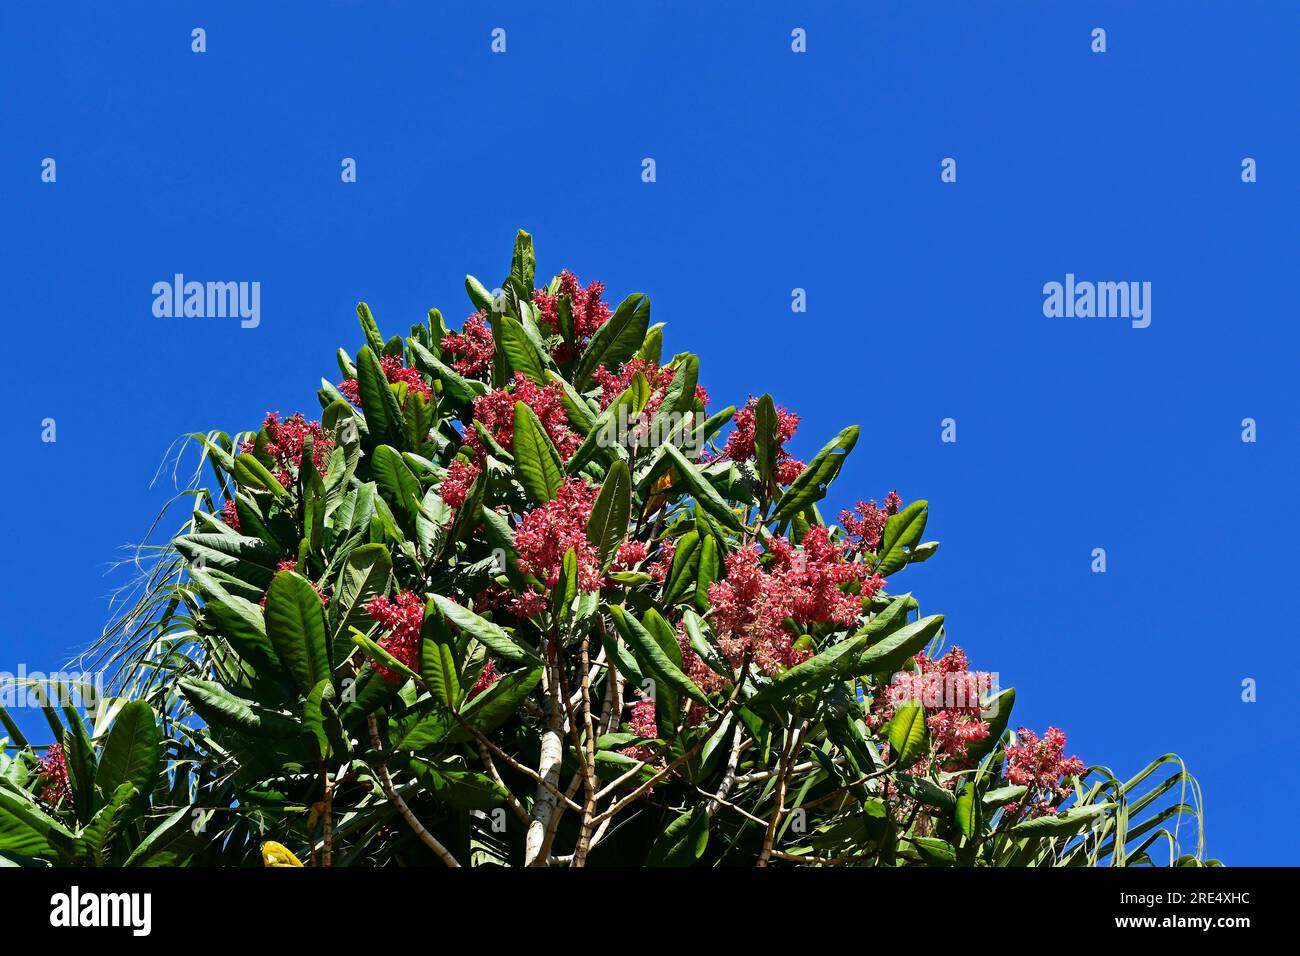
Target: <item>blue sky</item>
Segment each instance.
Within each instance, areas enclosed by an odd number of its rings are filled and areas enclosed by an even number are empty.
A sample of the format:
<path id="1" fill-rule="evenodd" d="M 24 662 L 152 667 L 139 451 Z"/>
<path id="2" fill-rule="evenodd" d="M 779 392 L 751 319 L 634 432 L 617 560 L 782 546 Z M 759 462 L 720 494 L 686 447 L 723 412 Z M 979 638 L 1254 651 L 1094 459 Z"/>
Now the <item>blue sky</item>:
<path id="1" fill-rule="evenodd" d="M 1167 750 L 1182 754 L 1205 788 L 1210 852 L 1234 864 L 1295 864 L 1300 838 L 1286 803 L 1300 784 L 1293 729 L 1299 657 L 1293 624 L 1297 541 L 1294 264 L 1300 12 L 1285 4 L 874 3 L 396 4 L 90 3 L 0 9 L 0 202 L 9 356 L 0 493 L 9 513 L 0 604 L 0 670 L 56 668 L 103 627 L 121 545 L 141 538 L 170 487 L 148 487 L 169 444 L 186 431 L 252 427 L 268 409 L 315 412 L 319 376 L 336 377 L 334 349 L 359 345 L 353 305 L 368 301 L 386 334 L 404 331 L 435 304 L 456 324 L 468 314 L 464 273 L 496 281 L 506 272 L 515 228 L 534 233 L 541 270 L 604 280 L 612 298 L 643 290 L 668 328 L 667 351 L 695 350 L 714 401 L 733 404 L 765 390 L 804 417 L 794 449 L 805 456 L 850 421 L 864 430 L 827 510 L 898 489 L 905 499 L 928 498 L 939 555 L 892 583 L 948 617 L 949 639 L 1018 690 L 1017 723 L 1065 728 L 1072 752 L 1128 775 Z M 262 282 L 261 323 L 153 317 L 151 287 L 178 272 L 197 280 Z M 1042 285 L 1066 277 L 1152 283 L 1152 323 L 1044 317 Z M 1258 183 L 1241 182 L 1242 158 L 1258 160 Z M 358 182 L 340 182 L 342 158 L 356 158 Z M 807 289 L 807 314 L 790 312 L 793 288 Z M 957 183 L 939 181 L 944 157 L 957 159 Z M 191 53 L 192 28 L 207 30 L 207 53 Z M 957 443 L 940 442 L 942 419 L 957 420 Z M 1258 442 L 1241 442 L 1244 417 L 1258 421 Z M 1107 30 L 1107 52 L 1090 52 L 1094 27 Z M 807 30 L 807 53 L 791 52 L 793 28 Z M 57 442 L 41 442 L 42 419 L 57 420 Z M 41 182 L 43 158 L 57 160 L 57 182 Z M 1241 701 L 1243 679 L 1258 681 L 1258 702 Z M 1107 550 L 1106 574 L 1089 570 L 1096 547 Z M 506 53 L 490 52 L 495 27 L 506 29 Z M 641 182 L 643 158 L 656 160 L 657 182 Z"/>

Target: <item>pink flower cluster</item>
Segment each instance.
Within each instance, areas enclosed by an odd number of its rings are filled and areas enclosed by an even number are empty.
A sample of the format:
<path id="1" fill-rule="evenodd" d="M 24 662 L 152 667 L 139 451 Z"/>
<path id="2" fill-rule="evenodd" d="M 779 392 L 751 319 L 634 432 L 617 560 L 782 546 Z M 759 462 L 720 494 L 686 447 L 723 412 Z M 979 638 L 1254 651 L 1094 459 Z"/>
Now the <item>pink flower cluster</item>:
<path id="1" fill-rule="evenodd" d="M 918 702 L 927 710 L 926 723 L 931 736 L 932 747 L 940 768 L 946 770 L 962 769 L 967 763 L 969 745 L 988 738 L 989 726 L 981 717 L 981 698 L 993 688 L 993 677 L 990 673 L 970 671 L 966 655 L 960 647 L 954 647 L 940 658 L 932 659 L 923 653 L 914 656 L 917 669 L 896 674 L 888 687 L 874 697 L 867 721 L 869 727 L 880 728 L 891 718 L 898 707 L 907 702 Z M 917 771 L 925 771 L 929 759 L 928 755 L 919 761 Z"/>
<path id="2" fill-rule="evenodd" d="M 638 737 L 653 740 L 657 739 L 658 735 L 654 700 L 644 699 L 632 705 L 628 723 L 630 732 Z M 650 760 L 654 750 L 646 744 L 622 747 L 618 752 L 635 760 L 642 761 Z"/>
<path id="3" fill-rule="evenodd" d="M 424 613 L 424 602 L 412 591 L 400 591 L 394 601 L 382 596 L 373 597 L 365 606 L 365 611 L 389 633 L 378 642 L 379 646 L 400 662 L 413 669 L 418 667 L 420 636 Z M 389 683 L 397 683 L 400 679 L 398 673 L 381 665 L 376 665 L 377 672 Z"/>
<path id="4" fill-rule="evenodd" d="M 1025 806 L 1029 818 L 1056 813 L 1060 801 L 1070 794 L 1070 787 L 1063 784 L 1066 778 L 1084 775 L 1085 766 L 1077 756 L 1063 757 L 1063 750 L 1066 743 L 1066 734 L 1057 727 L 1049 727 L 1041 739 L 1033 732 L 1021 726 L 1017 731 L 1017 746 L 1006 746 L 1006 778 L 1012 785 L 1029 787 L 1028 802 Z M 1020 805 L 1011 803 L 1005 809 L 1012 816 L 1016 816 Z"/>
<path id="5" fill-rule="evenodd" d="M 237 532 L 241 531 L 241 527 L 237 509 L 237 504 L 235 498 L 229 498 L 223 503 L 222 510 L 222 521 L 229 527 Z"/>
<path id="6" fill-rule="evenodd" d="M 758 399 L 751 397 L 745 406 L 735 414 L 733 421 L 734 427 L 722 451 L 722 457 L 737 461 L 745 461 L 755 458 L 755 411 Z M 795 480 L 806 466 L 791 456 L 784 446 L 795 434 L 800 420 L 799 416 L 782 407 L 776 409 L 777 417 L 777 448 L 775 478 L 780 485 L 787 486 Z"/>
<path id="7" fill-rule="evenodd" d="M 850 545 L 849 549 L 852 554 L 874 552 L 879 548 L 882 533 L 887 519 L 898 512 L 901 505 L 901 500 L 896 491 L 891 491 L 886 498 L 884 507 L 878 507 L 873 499 L 869 502 L 859 501 L 852 511 L 846 510 L 840 512 L 840 521 Z"/>
<path id="8" fill-rule="evenodd" d="M 70 797 L 71 792 L 66 761 L 62 745 L 56 743 L 49 747 L 45 755 L 41 760 L 37 776 L 43 786 L 38 796 L 41 801 L 51 806 L 55 806 L 66 797 Z"/>
<path id="9" fill-rule="evenodd" d="M 805 659 L 809 652 L 794 649 L 794 636 L 785 624 L 787 618 L 802 626 L 826 622 L 852 626 L 861 611 L 861 598 L 846 589 L 854 581 L 868 597 L 885 582 L 877 577 L 861 582 L 857 566 L 845 560 L 842 546 L 830 541 L 825 528 L 813 528 L 806 535 L 801 549 L 794 549 L 785 538 L 776 537 L 770 543 L 768 567 L 764 567 L 762 551 L 754 544 L 727 555 L 725 578 L 709 587 L 713 624 L 720 648 L 732 666 L 738 666 L 747 652 L 762 671 L 772 675 Z"/>
<path id="10" fill-rule="evenodd" d="M 492 390 L 474 400 L 474 417 L 507 452 L 513 449 L 515 402 L 522 402 L 536 414 L 548 436 L 563 459 L 568 460 L 582 443 L 582 439 L 569 426 L 563 399 L 563 388 L 557 381 L 544 386 L 539 386 L 518 371 L 507 388 Z M 480 459 L 487 453 L 474 429 L 465 429 L 464 443 L 472 448 Z"/>
<path id="11" fill-rule="evenodd" d="M 671 364 L 661 367 L 654 361 L 635 358 L 625 363 L 616 375 L 603 366 L 598 367 L 592 374 L 593 381 L 602 388 L 599 402 L 601 409 L 605 409 L 630 386 L 637 373 L 642 374 L 650 387 L 651 395 L 641 415 L 648 420 L 653 418 L 663 401 L 665 391 L 671 383 L 676 373 L 676 368 Z M 696 384 L 695 397 L 706 406 L 711 402 L 705 387 Z"/>
<path id="12" fill-rule="evenodd" d="M 486 324 L 486 311 L 480 310 L 467 318 L 460 333 L 453 333 L 443 337 L 439 347 L 444 354 L 460 356 L 452 362 L 453 369 L 462 375 L 474 375 L 490 368 L 494 353 L 494 343 L 492 335 Z"/>
<path id="13" fill-rule="evenodd" d="M 380 358 L 380 365 L 386 379 L 390 384 L 405 383 L 410 392 L 419 392 L 427 400 L 432 398 L 432 389 L 425 381 L 417 368 L 405 366 L 399 357 L 385 355 Z M 354 378 L 350 378 L 338 383 L 338 389 L 350 402 L 358 407 L 362 407 L 358 381 Z"/>
<path id="14" fill-rule="evenodd" d="M 609 307 L 601 298 L 604 292 L 604 284 L 596 280 L 583 289 L 576 275 L 566 270 L 559 275 L 560 285 L 556 295 L 549 295 L 543 290 L 533 290 L 532 299 L 544 324 L 548 326 L 552 334 L 560 333 L 560 323 L 558 312 L 560 299 L 565 296 L 569 300 L 573 325 L 573 335 L 580 348 L 611 316 Z M 568 361 L 573 355 L 567 343 L 563 343 L 552 352 L 556 361 Z"/>
<path id="15" fill-rule="evenodd" d="M 548 589 L 559 584 L 565 553 L 572 548 L 578 563 L 578 588 L 584 591 L 597 591 L 601 583 L 599 555 L 585 533 L 597 491 L 580 478 L 566 478 L 554 499 L 525 513 L 515 533 L 515 545 L 519 555 L 520 571 L 537 576 Z M 521 617 L 531 617 L 550 606 L 547 596 L 531 589 L 515 599 L 511 609 Z"/>
<path id="16" fill-rule="evenodd" d="M 261 451 L 272 460 L 270 469 L 276 480 L 286 488 L 293 484 L 301 464 L 306 438 L 312 438 L 312 461 L 317 471 L 323 476 L 326 472 L 327 458 L 335 443 L 333 437 L 324 431 L 319 421 L 309 421 L 300 413 L 295 413 L 282 421 L 278 412 L 268 412 L 261 426 L 266 434 L 266 442 Z M 247 439 L 240 445 L 240 451 L 245 454 L 254 452 L 257 445 L 256 439 Z M 237 516 L 236 523 L 229 526 L 238 529 Z"/>

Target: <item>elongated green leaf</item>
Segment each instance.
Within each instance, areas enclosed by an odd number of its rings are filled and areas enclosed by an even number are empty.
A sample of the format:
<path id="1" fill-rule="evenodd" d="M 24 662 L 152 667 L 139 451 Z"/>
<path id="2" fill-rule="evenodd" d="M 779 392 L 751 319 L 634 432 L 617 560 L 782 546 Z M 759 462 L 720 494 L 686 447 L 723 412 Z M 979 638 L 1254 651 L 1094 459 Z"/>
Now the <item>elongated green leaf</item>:
<path id="1" fill-rule="evenodd" d="M 665 600 L 671 604 L 688 595 L 697 577 L 701 552 L 701 537 L 697 531 L 691 530 L 678 538 L 671 565 L 664 589 Z"/>
<path id="2" fill-rule="evenodd" d="M 493 316 L 492 322 L 502 350 L 509 364 L 510 371 L 522 373 L 532 381 L 540 385 L 547 384 L 545 361 L 521 324 L 510 315 L 501 314 Z"/>
<path id="3" fill-rule="evenodd" d="M 517 477 L 530 499 L 536 504 L 543 504 L 553 499 L 563 483 L 564 468 L 558 453 L 533 410 L 522 402 L 516 402 L 514 416 L 514 452 Z"/>
<path id="4" fill-rule="evenodd" d="M 518 671 L 506 675 L 470 701 L 462 712 L 466 721 L 483 734 L 491 733 L 516 712 L 523 701 L 540 682 L 544 667 L 539 665 L 531 669 Z M 457 728 L 451 735 L 450 739 L 457 741 L 466 739 L 469 735 L 461 728 Z"/>
<path id="5" fill-rule="evenodd" d="M 486 646 L 493 656 L 502 661 L 519 664 L 535 664 L 541 662 L 537 654 L 498 626 L 448 598 L 442 595 L 432 594 L 430 598 L 446 618 L 450 622 Z"/>
<path id="6" fill-rule="evenodd" d="M 592 373 L 601 366 L 614 371 L 635 354 L 644 341 L 649 325 L 650 300 L 642 294 L 632 294 L 621 303 L 607 322 L 601 326 L 593 336 L 579 362 L 574 375 L 574 385 L 583 391 L 590 386 Z"/>
<path id="7" fill-rule="evenodd" d="M 888 518 L 883 531 L 876 572 L 884 576 L 897 572 L 908 564 L 908 549 L 917 544 L 924 532 L 928 511 L 928 503 L 923 500 L 910 504 L 902 511 Z"/>
<path id="8" fill-rule="evenodd" d="M 403 436 L 403 418 L 400 408 L 374 351 L 367 345 L 359 351 L 357 365 L 358 392 L 367 425 L 369 441 L 373 444 L 400 444 Z"/>
<path id="9" fill-rule="evenodd" d="M 657 640 L 635 616 L 621 606 L 613 606 L 610 610 L 619 633 L 651 670 L 656 678 L 664 682 L 667 686 L 683 693 L 700 702 L 707 702 L 707 697 L 700 689 L 668 656 Z"/>
<path id="10" fill-rule="evenodd" d="M 265 707 L 257 702 L 235 695 L 217 683 L 193 678 L 182 678 L 177 685 L 194 710 L 206 723 L 215 728 L 228 728 L 253 737 L 285 739 L 296 737 L 301 729 L 299 723 L 291 717 Z"/>
<path id="11" fill-rule="evenodd" d="M 770 394 L 763 394 L 756 403 L 754 415 L 754 449 L 756 469 L 762 482 L 770 487 L 774 479 L 778 446 L 778 419 L 774 403 Z"/>
<path id="12" fill-rule="evenodd" d="M 854 671 L 857 676 L 892 673 L 897 670 L 909 659 L 929 644 L 942 626 L 944 615 L 931 615 L 896 630 L 861 654 Z"/>
<path id="13" fill-rule="evenodd" d="M 703 855 L 707 847 L 710 819 L 703 804 L 680 814 L 664 830 L 652 846 L 646 861 L 648 867 L 679 867 L 691 865 Z"/>
<path id="14" fill-rule="evenodd" d="M 398 514 L 412 519 L 418 511 L 416 504 L 422 497 L 420 484 L 397 450 L 388 445 L 380 444 L 371 452 L 371 470 L 381 494 Z"/>
<path id="15" fill-rule="evenodd" d="M 899 767 L 909 767 L 921 757 L 927 748 L 927 731 L 923 706 L 914 699 L 903 703 L 899 706 L 886 728 L 886 736 L 891 745 L 893 757 Z"/>
<path id="16" fill-rule="evenodd" d="M 785 492 L 770 520 L 778 522 L 790 519 L 824 497 L 831 483 L 838 474 L 845 460 L 856 444 L 859 434 L 859 426 L 853 425 L 843 430 L 824 447 L 819 452 Z"/>
<path id="17" fill-rule="evenodd" d="M 420 674 L 425 686 L 439 703 L 449 709 L 454 709 L 460 701 L 460 688 L 457 661 L 450 634 L 440 612 L 432 602 L 426 610 L 425 618 L 421 633 Z"/>
<path id="18" fill-rule="evenodd" d="M 859 635 L 843 641 L 814 656 L 803 661 L 772 679 L 770 683 L 746 702 L 749 707 L 781 701 L 787 701 L 796 696 L 828 685 L 836 681 L 844 679 L 853 668 L 858 654 L 868 639 L 866 635 Z"/>
<path id="19" fill-rule="evenodd" d="M 722 525 L 736 532 L 742 532 L 744 527 L 738 516 L 694 465 L 672 443 L 661 446 L 666 458 L 672 465 L 701 508 Z"/>
<path id="20" fill-rule="evenodd" d="M 101 753 L 95 780 L 96 789 L 104 800 L 109 799 L 122 784 L 130 784 L 142 795 L 152 791 L 159 778 L 161 762 L 161 740 L 154 714 L 148 703 L 141 699 L 126 704 L 119 711 Z"/>
<path id="21" fill-rule="evenodd" d="M 521 287 L 525 293 L 531 293 L 534 288 L 534 278 L 536 261 L 532 237 L 529 233 L 519 229 L 516 237 L 511 269 L 511 275 Z"/>
<path id="22" fill-rule="evenodd" d="M 278 657 L 303 695 L 309 694 L 319 681 L 329 678 L 331 673 L 330 648 L 326 635 L 323 611 L 320 596 L 307 579 L 293 571 L 281 571 L 275 577 L 268 591 L 265 615 L 267 635 Z"/>
<path id="23" fill-rule="evenodd" d="M 626 463 L 620 460 L 615 462 L 608 471 L 592 509 L 586 528 L 586 534 L 600 556 L 602 570 L 609 567 L 627 536 L 631 504 L 631 479 Z"/>

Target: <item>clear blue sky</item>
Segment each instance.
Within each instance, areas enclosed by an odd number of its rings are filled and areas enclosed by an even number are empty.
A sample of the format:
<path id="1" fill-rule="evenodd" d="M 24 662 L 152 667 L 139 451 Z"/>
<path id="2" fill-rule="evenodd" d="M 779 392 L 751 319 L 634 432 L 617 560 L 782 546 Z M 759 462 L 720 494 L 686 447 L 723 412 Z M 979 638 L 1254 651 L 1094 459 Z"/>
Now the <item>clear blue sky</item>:
<path id="1" fill-rule="evenodd" d="M 1087 3 L 746 3 L 427 4 L 174 3 L 5 5 L 0 10 L 0 230 L 8 356 L 0 495 L 7 508 L 0 669 L 57 667 L 101 630 L 120 546 L 144 534 L 167 490 L 147 487 L 169 443 L 185 431 L 253 426 L 267 409 L 315 411 L 318 377 L 336 377 L 335 347 L 359 345 L 353 305 L 368 300 L 386 333 L 403 332 L 435 304 L 456 324 L 469 312 L 462 276 L 502 277 L 516 227 L 532 231 L 546 275 L 565 267 L 606 282 L 613 298 L 644 290 L 669 328 L 667 349 L 699 352 L 705 384 L 722 404 L 767 390 L 804 417 L 794 450 L 806 456 L 846 423 L 861 422 L 864 436 L 834 492 L 833 508 L 889 491 L 929 500 L 938 556 L 895 582 L 947 617 L 951 640 L 1018 689 L 1018 722 L 1066 729 L 1071 751 L 1129 774 L 1166 750 L 1180 752 L 1204 783 L 1211 851 L 1232 863 L 1296 863 L 1300 841 L 1289 803 L 1300 784 L 1296 747 L 1297 417 L 1295 295 L 1300 14 L 1292 4 Z M 1043 317 L 1042 285 L 1066 276 L 1152 282 L 1152 324 Z M 261 324 L 153 317 L 151 286 L 180 272 L 193 279 L 261 281 Z M 958 160 L 958 182 L 940 183 L 942 158 Z M 807 289 L 808 313 L 791 314 L 792 288 Z M 357 159 L 358 183 L 340 182 L 342 158 Z M 1107 53 L 1089 52 L 1093 27 L 1107 29 Z M 1241 182 L 1242 158 L 1258 160 L 1258 183 Z M 1242 418 L 1258 420 L 1258 443 L 1241 442 Z M 807 29 L 807 54 L 790 51 L 792 28 Z M 958 443 L 940 443 L 943 418 L 957 420 Z M 191 53 L 192 28 L 207 29 L 207 53 Z M 1242 679 L 1258 680 L 1258 703 L 1241 702 Z M 489 51 L 492 28 L 506 29 L 507 53 Z M 1107 549 L 1107 574 L 1089 571 L 1095 547 Z M 57 419 L 57 443 L 40 442 L 43 418 Z M 43 158 L 57 160 L 57 183 L 41 183 Z M 642 158 L 656 159 L 657 183 L 641 182 Z"/>

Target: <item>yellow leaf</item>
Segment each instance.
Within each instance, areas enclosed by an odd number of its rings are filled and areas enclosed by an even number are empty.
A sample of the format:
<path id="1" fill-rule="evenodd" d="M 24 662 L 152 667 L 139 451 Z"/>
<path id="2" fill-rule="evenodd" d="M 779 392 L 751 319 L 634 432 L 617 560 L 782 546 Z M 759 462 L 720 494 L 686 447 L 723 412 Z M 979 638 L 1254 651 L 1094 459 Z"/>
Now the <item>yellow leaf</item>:
<path id="1" fill-rule="evenodd" d="M 302 867 L 302 863 L 292 852 L 282 845 L 273 841 L 263 842 L 261 849 L 264 866 L 269 867 Z"/>

